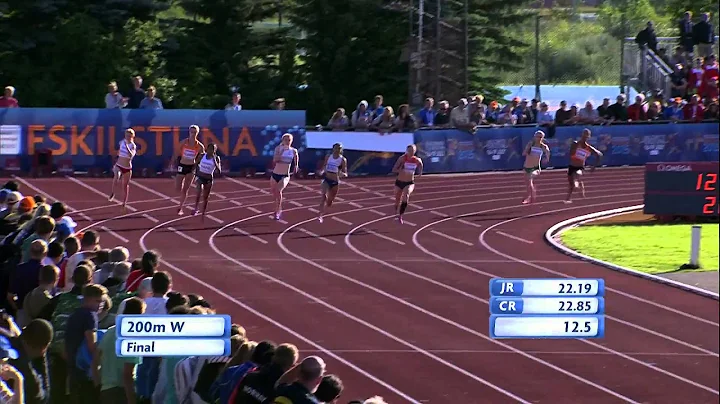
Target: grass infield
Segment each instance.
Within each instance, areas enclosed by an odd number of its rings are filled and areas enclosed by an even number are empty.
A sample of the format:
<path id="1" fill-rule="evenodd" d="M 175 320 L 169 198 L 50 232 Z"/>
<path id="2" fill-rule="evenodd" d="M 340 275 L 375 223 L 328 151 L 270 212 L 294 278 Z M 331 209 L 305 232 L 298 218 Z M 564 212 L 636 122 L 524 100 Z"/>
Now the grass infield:
<path id="1" fill-rule="evenodd" d="M 659 274 L 677 271 L 680 266 L 689 262 L 691 235 L 691 224 L 666 224 L 611 225 L 599 224 L 581 226 L 567 231 L 561 234 L 561 240 L 567 247 L 594 258 L 646 273 Z M 717 271 L 719 254 L 719 224 L 703 224 L 702 229 L 700 260 L 701 271 Z"/>

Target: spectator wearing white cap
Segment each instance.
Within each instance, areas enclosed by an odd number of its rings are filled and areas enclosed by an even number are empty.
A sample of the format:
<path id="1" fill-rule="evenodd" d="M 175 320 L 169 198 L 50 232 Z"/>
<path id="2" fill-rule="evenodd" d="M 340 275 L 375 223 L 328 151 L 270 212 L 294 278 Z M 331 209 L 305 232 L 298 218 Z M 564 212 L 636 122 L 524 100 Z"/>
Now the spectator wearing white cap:
<path id="1" fill-rule="evenodd" d="M 5 204 L 6 208 L 0 213 L 0 220 L 5 218 L 12 213 L 14 213 L 16 210 L 18 202 L 23 198 L 22 194 L 16 191 L 13 191 L 8 194 L 6 198 Z"/>

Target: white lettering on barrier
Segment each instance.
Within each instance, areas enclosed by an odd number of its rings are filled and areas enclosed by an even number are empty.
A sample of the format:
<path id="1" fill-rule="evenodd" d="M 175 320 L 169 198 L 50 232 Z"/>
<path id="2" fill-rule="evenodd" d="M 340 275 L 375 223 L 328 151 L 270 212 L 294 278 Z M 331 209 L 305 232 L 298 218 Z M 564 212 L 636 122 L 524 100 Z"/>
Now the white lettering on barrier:
<path id="1" fill-rule="evenodd" d="M 375 132 L 352 132 L 330 131 L 325 132 L 309 131 L 305 133 L 306 143 L 308 149 L 331 149 L 335 143 L 342 143 L 344 149 L 357 151 L 402 153 L 406 151 L 408 145 L 414 144 L 414 133 L 390 133 L 382 134 Z"/>

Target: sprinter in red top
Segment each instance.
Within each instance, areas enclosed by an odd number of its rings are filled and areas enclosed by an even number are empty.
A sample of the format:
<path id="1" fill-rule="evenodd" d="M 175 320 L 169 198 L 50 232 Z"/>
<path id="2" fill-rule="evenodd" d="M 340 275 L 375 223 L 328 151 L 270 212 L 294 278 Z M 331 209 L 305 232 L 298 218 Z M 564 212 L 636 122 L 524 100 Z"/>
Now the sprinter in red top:
<path id="1" fill-rule="evenodd" d="M 584 198 L 585 192 L 584 184 L 581 179 L 587 158 L 594 154 L 597 158 L 596 165 L 591 167 L 592 172 L 600 163 L 604 154 L 588 143 L 591 136 L 591 131 L 587 128 L 583 130 L 580 140 L 574 141 L 570 148 L 570 161 L 568 169 L 568 179 L 569 187 L 567 197 L 564 203 L 571 203 L 572 194 L 576 187 L 580 187 Z"/>
<path id="2" fill-rule="evenodd" d="M 178 159 L 176 179 L 176 189 L 181 195 L 179 210 L 177 215 L 183 215 L 183 211 L 189 188 L 191 187 L 196 166 L 200 159 L 205 153 L 204 145 L 198 140 L 199 128 L 196 124 L 189 127 L 189 137 L 183 141 L 175 152 L 173 160 Z"/>
<path id="3" fill-rule="evenodd" d="M 397 219 L 400 224 L 404 223 L 402 217 L 407 208 L 410 196 L 414 190 L 415 184 L 414 180 L 416 172 L 418 176 L 422 175 L 423 163 L 421 159 L 415 155 L 417 149 L 415 145 L 409 145 L 405 153 L 398 159 L 393 168 L 392 172 L 397 174 L 397 178 L 395 182 L 395 211 L 398 216 Z"/>

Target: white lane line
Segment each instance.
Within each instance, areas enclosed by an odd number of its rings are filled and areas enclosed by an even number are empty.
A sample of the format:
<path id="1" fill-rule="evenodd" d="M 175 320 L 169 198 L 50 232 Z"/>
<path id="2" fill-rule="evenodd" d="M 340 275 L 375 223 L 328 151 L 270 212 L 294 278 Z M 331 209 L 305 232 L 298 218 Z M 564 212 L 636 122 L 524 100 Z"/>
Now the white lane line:
<path id="1" fill-rule="evenodd" d="M 243 206 L 243 204 L 242 203 L 235 200 L 230 200 L 230 204 L 231 203 L 234 205 L 239 206 Z"/>
<path id="2" fill-rule="evenodd" d="M 374 231 L 369 229 L 364 229 L 364 232 L 386 240 L 401 245 L 405 245 L 405 243 L 401 241 Z"/>
<path id="3" fill-rule="evenodd" d="M 433 210 L 432 209 L 429 213 L 442 217 L 448 217 L 450 216 L 444 213 Z"/>
<path id="4" fill-rule="evenodd" d="M 415 209 L 423 210 L 425 209 L 421 206 L 416 204 L 412 204 L 412 202 L 409 206 L 413 207 Z"/>
<path id="5" fill-rule="evenodd" d="M 271 215 L 267 217 L 282 224 L 288 224 L 288 222 L 284 220 L 281 219 L 279 220 L 276 219 L 275 216 Z"/>
<path id="6" fill-rule="evenodd" d="M 311 207 L 309 208 L 308 209 L 308 210 L 314 213 L 319 213 L 319 210 Z"/>
<path id="7" fill-rule="evenodd" d="M 496 231 L 496 233 L 505 237 L 509 238 L 528 244 L 532 244 L 535 242 L 528 240 L 500 231 Z"/>
<path id="8" fill-rule="evenodd" d="M 332 216 L 332 219 L 338 222 L 349 226 L 353 224 L 352 223 L 348 221 L 335 216 Z"/>
<path id="9" fill-rule="evenodd" d="M 297 229 L 302 232 L 310 236 L 321 240 L 334 245 L 336 244 L 336 242 L 332 240 L 319 235 L 299 226 Z"/>
<path id="10" fill-rule="evenodd" d="M 93 187 L 73 177 L 67 176 L 65 178 L 70 180 L 75 183 L 104 198 L 106 201 L 109 197 L 109 195 L 104 193 Z M 132 206 L 126 205 L 127 210 L 132 212 L 136 212 L 138 210 Z M 118 200 L 112 203 L 119 205 L 121 204 Z"/>
<path id="11" fill-rule="evenodd" d="M 301 207 L 304 206 L 304 205 L 296 201 L 292 200 L 290 201 L 289 202 L 289 203 L 295 206 Z"/>
<path id="12" fill-rule="evenodd" d="M 161 198 L 168 200 L 173 203 L 176 204 L 180 204 L 179 200 L 159 192 L 147 186 L 146 186 L 138 181 L 134 181 L 130 183 L 136 186 Z"/>
<path id="13" fill-rule="evenodd" d="M 262 211 L 258 209 L 251 206 L 248 206 L 247 209 L 257 214 L 262 213 Z"/>
<path id="14" fill-rule="evenodd" d="M 439 354 L 446 353 L 465 354 L 491 354 L 516 355 L 513 351 L 493 350 L 452 349 L 428 349 L 427 352 Z M 572 351 L 538 351 L 528 350 L 527 353 L 537 355 L 550 355 L 554 356 L 575 355 L 609 356 L 615 354 L 602 351 L 593 352 L 591 351 L 584 352 Z M 685 353 L 663 352 L 659 353 L 647 352 L 628 352 L 627 355 L 634 356 L 667 357 L 710 357 L 712 356 L 700 353 Z M 376 354 L 399 353 L 416 353 L 416 351 L 399 349 L 395 350 L 377 349 L 332 349 L 336 353 L 361 353 Z M 322 351 L 304 350 L 304 352 L 313 353 L 321 352 Z"/>
<path id="15" fill-rule="evenodd" d="M 479 224 L 463 219 L 458 219 L 457 221 L 463 224 L 479 228 L 484 227 L 480 224 Z"/>
<path id="16" fill-rule="evenodd" d="M 360 204 L 355 202 L 349 202 L 348 204 L 351 206 L 358 208 L 363 208 L 363 205 Z"/>
<path id="17" fill-rule="evenodd" d="M 264 189 L 255 186 L 236 179 L 230 177 L 226 177 L 226 179 L 232 182 L 260 192 L 264 194 L 270 194 L 270 192 Z"/>
<path id="18" fill-rule="evenodd" d="M 403 219 L 403 224 L 408 225 L 412 227 L 416 227 L 418 225 L 416 224 Z"/>
<path id="19" fill-rule="evenodd" d="M 377 210 L 373 209 L 369 209 L 368 212 L 381 216 L 386 216 L 386 214 Z"/>
<path id="20" fill-rule="evenodd" d="M 115 237 L 124 243 L 129 243 L 129 240 L 121 235 L 105 226 L 100 226 L 100 229 Z"/>
<path id="21" fill-rule="evenodd" d="M 224 221 L 214 216 L 210 215 L 206 215 L 207 218 L 211 220 L 217 222 L 215 223 L 223 224 L 224 222 Z"/>
<path id="22" fill-rule="evenodd" d="M 239 233 L 250 238 L 263 244 L 267 244 L 269 243 L 265 240 L 248 232 L 243 230 L 236 227 L 232 229 L 234 230 L 234 231 Z"/>
<path id="23" fill-rule="evenodd" d="M 184 233 L 179 231 L 173 227 L 167 227 L 167 229 L 186 239 L 187 240 L 192 242 L 196 244 L 199 244 L 199 241 L 188 235 Z"/>
<path id="24" fill-rule="evenodd" d="M 56 201 L 63 201 L 51 195 L 30 183 L 22 178 L 13 175 L 12 178 L 23 184 L 34 191 L 38 194 L 45 195 L 49 199 Z M 87 221 L 94 222 L 93 219 L 83 212 L 79 212 L 78 215 Z M 74 208 L 67 204 L 65 204 L 66 208 L 71 211 L 68 213 L 73 214 L 78 210 Z"/>
<path id="25" fill-rule="evenodd" d="M 441 232 L 433 230 L 429 231 L 436 235 L 447 239 L 453 241 L 469 246 L 474 246 L 471 242 L 453 237 Z"/>
<path id="26" fill-rule="evenodd" d="M 228 198 L 228 197 L 219 193 L 213 192 L 211 192 L 211 195 L 213 195 L 219 198 L 219 199 L 223 199 L 223 200 Z"/>
<path id="27" fill-rule="evenodd" d="M 149 220 L 154 223 L 159 223 L 160 221 L 161 220 L 157 219 L 150 215 L 146 213 L 143 213 L 141 216 Z"/>

